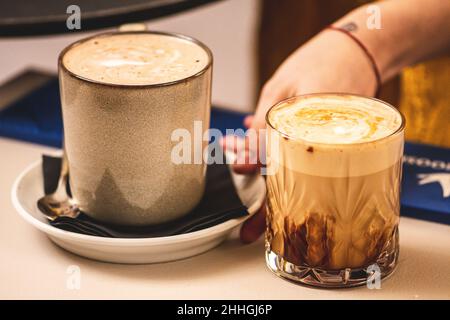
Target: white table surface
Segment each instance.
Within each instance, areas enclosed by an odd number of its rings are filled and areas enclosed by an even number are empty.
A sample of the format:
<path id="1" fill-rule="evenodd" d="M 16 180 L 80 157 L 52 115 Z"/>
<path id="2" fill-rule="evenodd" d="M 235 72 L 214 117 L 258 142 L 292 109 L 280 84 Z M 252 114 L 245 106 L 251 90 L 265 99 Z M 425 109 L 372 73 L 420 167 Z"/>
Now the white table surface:
<path id="1" fill-rule="evenodd" d="M 86 259 L 67 252 L 53 244 L 46 236 L 26 223 L 13 208 L 10 198 L 10 192 L 14 180 L 23 169 L 51 148 L 0 138 L 0 299 L 92 299 L 110 298 L 159 299 L 428 299 L 432 298 L 450 299 L 450 226 L 404 218 L 400 221 L 400 256 L 398 268 L 390 278 L 382 281 L 380 290 L 365 287 L 337 290 L 321 290 L 302 287 L 278 278 L 266 269 L 263 253 L 264 248 L 262 239 L 250 245 L 241 245 L 235 233 L 222 245 L 204 254 L 184 260 L 169 263 L 149 265 L 123 265 L 98 262 Z M 80 289 L 67 289 L 68 267 L 79 266 L 81 273 Z"/>

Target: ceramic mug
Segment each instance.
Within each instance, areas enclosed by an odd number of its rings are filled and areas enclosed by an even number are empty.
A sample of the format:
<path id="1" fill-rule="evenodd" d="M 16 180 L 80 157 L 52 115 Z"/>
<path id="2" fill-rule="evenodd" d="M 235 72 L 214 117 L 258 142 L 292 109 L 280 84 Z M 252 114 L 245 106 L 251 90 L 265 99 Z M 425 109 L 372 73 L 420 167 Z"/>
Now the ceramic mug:
<path id="1" fill-rule="evenodd" d="M 114 84 L 88 79 L 72 72 L 63 63 L 64 55 L 80 43 L 95 38 L 110 36 L 120 32 L 107 33 L 81 40 L 70 45 L 61 52 L 58 62 L 61 99 L 64 128 L 64 140 L 70 172 L 70 184 L 73 200 L 83 212 L 95 219 L 108 223 L 123 225 L 149 225 L 163 223 L 180 217 L 187 213 L 198 204 L 202 197 L 205 185 L 206 163 L 177 164 L 172 161 L 171 155 L 175 142 L 170 138 L 175 129 L 187 129 L 193 138 L 194 121 L 201 121 L 204 129 L 209 128 L 211 97 L 212 53 L 206 46 L 197 40 L 186 36 L 168 33 L 144 31 L 126 31 L 119 34 L 136 34 L 143 33 L 180 38 L 200 46 L 207 54 L 208 60 L 201 71 L 182 79 L 165 83 L 151 84 Z"/>

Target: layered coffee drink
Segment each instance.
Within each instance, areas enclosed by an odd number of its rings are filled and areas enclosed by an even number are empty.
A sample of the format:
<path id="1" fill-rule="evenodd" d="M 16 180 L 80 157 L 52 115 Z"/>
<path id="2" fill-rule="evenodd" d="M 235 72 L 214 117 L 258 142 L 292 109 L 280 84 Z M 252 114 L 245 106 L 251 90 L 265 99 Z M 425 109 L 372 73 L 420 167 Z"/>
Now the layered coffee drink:
<path id="1" fill-rule="evenodd" d="M 187 131 L 193 137 L 194 123 L 199 120 L 205 128 L 209 128 L 212 67 L 212 54 L 204 44 L 187 36 L 158 32 L 133 31 L 108 33 L 81 40 L 67 47 L 61 54 L 59 60 L 60 86 L 66 150 L 70 174 L 70 184 L 74 203 L 90 217 L 106 223 L 131 226 L 154 225 L 174 220 L 190 212 L 201 200 L 205 185 L 206 163 L 176 163 L 171 159 L 172 151 L 177 142 L 172 140 L 172 134 L 178 130 Z"/>
<path id="2" fill-rule="evenodd" d="M 275 272 L 284 277 L 311 285 L 336 287 L 357 285 L 365 282 L 374 273 L 366 272 L 369 266 L 383 277 L 392 271 L 397 261 L 400 183 L 403 148 L 403 118 L 397 110 L 379 100 L 350 95 L 328 94 L 315 94 L 286 100 L 273 107 L 267 115 L 268 131 L 267 151 L 268 161 L 267 187 L 268 191 L 266 244 L 268 265 Z"/>

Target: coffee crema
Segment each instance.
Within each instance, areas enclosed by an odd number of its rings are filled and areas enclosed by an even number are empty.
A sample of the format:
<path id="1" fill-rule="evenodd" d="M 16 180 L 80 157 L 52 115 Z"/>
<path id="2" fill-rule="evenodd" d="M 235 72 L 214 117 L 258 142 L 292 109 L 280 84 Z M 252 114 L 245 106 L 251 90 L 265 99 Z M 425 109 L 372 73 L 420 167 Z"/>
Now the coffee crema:
<path id="1" fill-rule="evenodd" d="M 402 124 L 402 116 L 397 110 L 379 101 L 367 98 L 342 94 L 320 94 L 285 100 L 271 109 L 268 114 L 268 123 L 273 130 L 269 130 L 269 142 L 278 145 L 271 148 L 280 150 L 269 155 L 275 171 L 277 164 L 285 165 L 291 170 L 311 175 L 329 177 L 339 177 L 360 176 L 375 173 L 392 166 L 399 160 L 398 150 L 402 140 L 397 138 L 394 133 L 398 131 Z"/>
<path id="2" fill-rule="evenodd" d="M 400 114 L 387 105 L 381 104 L 368 99 L 343 99 L 340 97 L 310 97 L 310 98 L 292 101 L 284 104 L 269 114 L 269 120 L 273 127 L 286 135 L 295 139 L 301 139 L 315 143 L 342 144 L 349 144 L 373 141 L 388 136 L 397 130 L 400 126 L 402 120 Z"/>
<path id="3" fill-rule="evenodd" d="M 184 39 L 163 34 L 136 33 L 126 34 L 113 34 L 89 39 L 76 45 L 68 50 L 63 57 L 63 64 L 71 72 L 87 79 L 104 83 L 124 85 L 146 85 L 167 83 L 187 78 L 203 70 L 209 62 L 210 58 L 206 50 L 196 43 Z"/>

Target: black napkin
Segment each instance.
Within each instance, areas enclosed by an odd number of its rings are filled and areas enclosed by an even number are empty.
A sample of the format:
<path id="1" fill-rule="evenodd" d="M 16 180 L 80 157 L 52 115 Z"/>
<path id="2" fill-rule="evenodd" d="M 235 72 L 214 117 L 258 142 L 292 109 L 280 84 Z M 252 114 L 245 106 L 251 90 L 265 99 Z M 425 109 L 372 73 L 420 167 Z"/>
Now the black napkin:
<path id="1" fill-rule="evenodd" d="M 153 226 L 132 227 L 126 226 L 109 225 L 95 220 L 82 212 L 76 219 L 65 217 L 59 217 L 49 223 L 54 227 L 73 232 L 106 237 L 129 238 L 143 238 L 169 236 L 187 233 L 211 227 L 231 219 L 248 215 L 247 209 L 243 204 L 236 191 L 227 165 L 223 164 L 212 164 L 207 167 L 205 194 L 199 204 L 189 213 L 181 218 L 170 222 Z M 44 190 L 47 195 L 56 189 L 61 165 L 61 158 L 53 157 L 43 155 Z M 70 195 L 70 186 L 67 187 Z"/>

